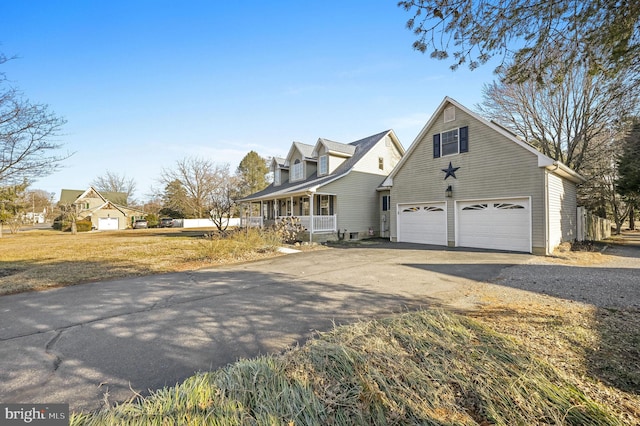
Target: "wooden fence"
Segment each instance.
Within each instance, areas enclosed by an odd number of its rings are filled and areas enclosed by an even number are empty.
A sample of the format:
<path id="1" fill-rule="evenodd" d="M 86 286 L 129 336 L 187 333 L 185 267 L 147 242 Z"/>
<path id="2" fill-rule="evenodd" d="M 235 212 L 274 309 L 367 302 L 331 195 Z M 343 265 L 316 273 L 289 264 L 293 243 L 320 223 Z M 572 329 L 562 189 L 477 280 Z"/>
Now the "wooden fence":
<path id="1" fill-rule="evenodd" d="M 577 212 L 577 217 L 578 221 L 577 225 L 577 241 L 599 241 L 611 237 L 612 221 L 610 220 L 601 218 L 589 212 L 583 207 L 578 207 Z"/>

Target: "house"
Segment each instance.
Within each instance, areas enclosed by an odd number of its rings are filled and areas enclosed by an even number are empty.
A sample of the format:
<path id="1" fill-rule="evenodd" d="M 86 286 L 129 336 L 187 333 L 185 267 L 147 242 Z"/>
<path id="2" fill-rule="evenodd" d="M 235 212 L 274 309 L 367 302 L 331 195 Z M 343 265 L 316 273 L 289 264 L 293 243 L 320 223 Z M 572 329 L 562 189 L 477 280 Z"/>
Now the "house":
<path id="1" fill-rule="evenodd" d="M 454 247 L 471 247 L 526 252 L 543 255 L 550 254 L 561 242 L 574 240 L 576 236 L 577 217 L 576 186 L 586 179 L 561 163 L 546 156 L 499 125 L 483 118 L 447 96 L 423 128 L 396 167 L 378 189 L 382 202 L 381 217 L 388 219 L 391 241 L 420 243 Z"/>
<path id="2" fill-rule="evenodd" d="M 313 145 L 294 142 L 285 158 L 272 158 L 273 183 L 263 190 L 238 201 L 251 206 L 243 216 L 243 221 L 248 220 L 250 225 L 264 226 L 288 216 L 298 217 L 307 232 L 306 238 L 313 241 L 324 241 L 340 239 L 358 239 L 367 236 L 380 235 L 380 211 L 377 188 L 393 169 L 404 153 L 404 149 L 392 129 L 346 144 L 321 138 Z"/>
<path id="3" fill-rule="evenodd" d="M 76 190 L 62 189 L 59 204 L 63 206 L 75 209 L 77 220 L 91 220 L 94 229 L 103 230 L 114 230 L 130 228 L 136 219 L 142 219 L 145 214 L 143 211 L 124 206 L 127 199 L 127 194 L 118 192 L 101 192 L 91 186 L 85 190 Z"/>

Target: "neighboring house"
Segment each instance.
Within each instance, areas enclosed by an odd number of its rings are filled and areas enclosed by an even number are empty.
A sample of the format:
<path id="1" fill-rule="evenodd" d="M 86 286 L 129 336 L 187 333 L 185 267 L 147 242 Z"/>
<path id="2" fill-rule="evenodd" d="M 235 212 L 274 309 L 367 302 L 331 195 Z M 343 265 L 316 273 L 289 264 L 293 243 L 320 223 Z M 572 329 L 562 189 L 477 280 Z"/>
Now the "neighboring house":
<path id="1" fill-rule="evenodd" d="M 272 158 L 271 167 L 274 177 L 273 182 L 267 188 L 238 201 L 252 205 L 243 216 L 243 221 L 249 219 L 251 225 L 267 225 L 288 216 L 298 217 L 308 233 L 305 238 L 315 241 L 324 241 L 342 238 L 357 239 L 367 236 L 380 235 L 380 210 L 377 188 L 399 161 L 405 152 L 392 129 L 348 144 L 336 142 L 321 138 L 313 146 L 297 142 L 293 143 L 286 158 Z"/>
<path id="2" fill-rule="evenodd" d="M 383 210 L 381 214 L 387 216 L 392 241 L 430 244 L 454 247 L 472 247 L 549 254 L 563 241 L 570 241 L 576 238 L 577 214 L 576 185 L 584 182 L 584 178 L 563 164 L 544 155 L 506 129 L 477 115 L 451 98 L 446 97 L 414 141 L 403 158 L 378 190 L 381 195 Z"/>
<path id="3" fill-rule="evenodd" d="M 100 192 L 92 186 L 85 190 L 76 190 L 62 189 L 59 204 L 66 208 L 74 208 L 77 215 L 77 220 L 89 220 L 93 223 L 93 228 L 99 230 L 117 230 L 130 228 L 136 219 L 142 219 L 145 214 L 143 211 L 120 205 L 126 203 L 127 196 L 126 193 L 114 192 Z"/>

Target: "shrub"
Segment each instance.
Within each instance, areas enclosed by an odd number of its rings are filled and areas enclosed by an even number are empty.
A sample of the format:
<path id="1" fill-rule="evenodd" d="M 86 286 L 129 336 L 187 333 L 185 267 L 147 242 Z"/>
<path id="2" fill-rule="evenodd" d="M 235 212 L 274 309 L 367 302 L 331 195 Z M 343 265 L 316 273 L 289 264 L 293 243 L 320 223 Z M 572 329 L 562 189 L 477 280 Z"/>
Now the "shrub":
<path id="1" fill-rule="evenodd" d="M 88 220 L 82 220 L 76 222 L 76 228 L 78 232 L 87 232 L 91 230 L 93 226 L 92 222 Z"/>
<path id="2" fill-rule="evenodd" d="M 212 261 L 229 259 L 236 260 L 241 260 L 253 253 L 261 253 L 274 251 L 279 245 L 279 240 L 274 236 L 273 232 L 267 232 L 257 229 L 239 229 L 241 230 L 228 231 L 221 233 L 213 232 L 205 235 L 202 239 L 198 241 L 198 257 L 203 260 L 208 260 Z"/>
<path id="3" fill-rule="evenodd" d="M 271 231 L 274 232 L 282 243 L 294 243 L 299 241 L 299 234 L 306 229 L 301 225 L 299 217 L 284 217 L 271 227 Z"/>
<path id="4" fill-rule="evenodd" d="M 147 220 L 148 226 L 150 228 L 154 228 L 158 226 L 160 220 L 158 215 L 156 214 L 151 213 L 151 214 L 146 215 L 145 219 Z"/>

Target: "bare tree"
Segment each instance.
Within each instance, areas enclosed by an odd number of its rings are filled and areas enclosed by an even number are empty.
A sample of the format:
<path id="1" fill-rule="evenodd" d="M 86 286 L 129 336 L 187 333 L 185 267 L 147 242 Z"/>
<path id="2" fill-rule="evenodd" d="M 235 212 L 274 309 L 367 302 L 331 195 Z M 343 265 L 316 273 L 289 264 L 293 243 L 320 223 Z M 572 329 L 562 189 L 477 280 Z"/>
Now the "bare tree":
<path id="1" fill-rule="evenodd" d="M 216 182 L 215 187 L 209 196 L 209 216 L 220 232 L 224 232 L 228 228 L 229 224 L 235 204 L 235 200 L 239 194 L 238 189 L 241 184 L 241 178 L 230 174 L 228 167 L 220 169 L 215 178 Z"/>
<path id="2" fill-rule="evenodd" d="M 598 216 L 611 219 L 615 223 L 617 235 L 621 232 L 623 222 L 629 215 L 632 205 L 627 198 L 622 195 L 619 187 L 618 176 L 617 158 L 620 150 L 621 141 L 626 133 L 624 127 L 616 126 L 607 137 L 601 137 L 595 144 L 593 152 L 585 162 L 582 172 L 589 180 L 579 188 L 578 202 L 597 214 Z"/>
<path id="3" fill-rule="evenodd" d="M 228 165 L 219 165 L 207 160 L 195 157 L 191 157 L 176 161 L 175 169 L 163 169 L 160 180 L 165 186 L 172 185 L 177 181 L 181 184 L 186 194 L 184 202 L 188 211 L 184 213 L 188 216 L 199 218 L 208 217 L 211 195 L 216 191 L 219 180 L 219 176 L 228 170 Z"/>
<path id="4" fill-rule="evenodd" d="M 588 65 L 577 64 L 567 72 L 563 64 L 551 65 L 545 74 L 542 82 L 531 81 L 520 83 L 495 82 L 484 86 L 483 91 L 484 100 L 480 108 L 483 114 L 509 128 L 546 155 L 562 162 L 577 171 L 581 170 L 587 158 L 593 154 L 594 146 L 593 142 L 609 134 L 612 125 L 633 110 L 638 98 L 638 89 L 623 72 L 614 79 L 608 79 L 601 75 L 590 74 Z"/>
<path id="5" fill-rule="evenodd" d="M 133 203 L 133 195 L 136 189 L 135 179 L 126 177 L 124 174 L 121 175 L 117 173 L 107 170 L 104 175 L 99 176 L 94 179 L 92 183 L 93 186 L 100 191 L 111 192 L 117 192 L 126 194 L 126 198 L 123 200 L 117 200 L 118 204 L 127 205 Z"/>
<path id="6" fill-rule="evenodd" d="M 16 88 L 8 86 L 4 74 L 0 72 L 0 186 L 7 186 L 19 184 L 25 180 L 32 181 L 39 177 L 49 175 L 59 168 L 62 161 L 68 158 L 72 154 L 60 155 L 54 153 L 63 146 L 56 141 L 66 121 L 50 111 L 46 105 L 30 103 Z M 0 65 L 10 59 L 0 53 Z"/>

